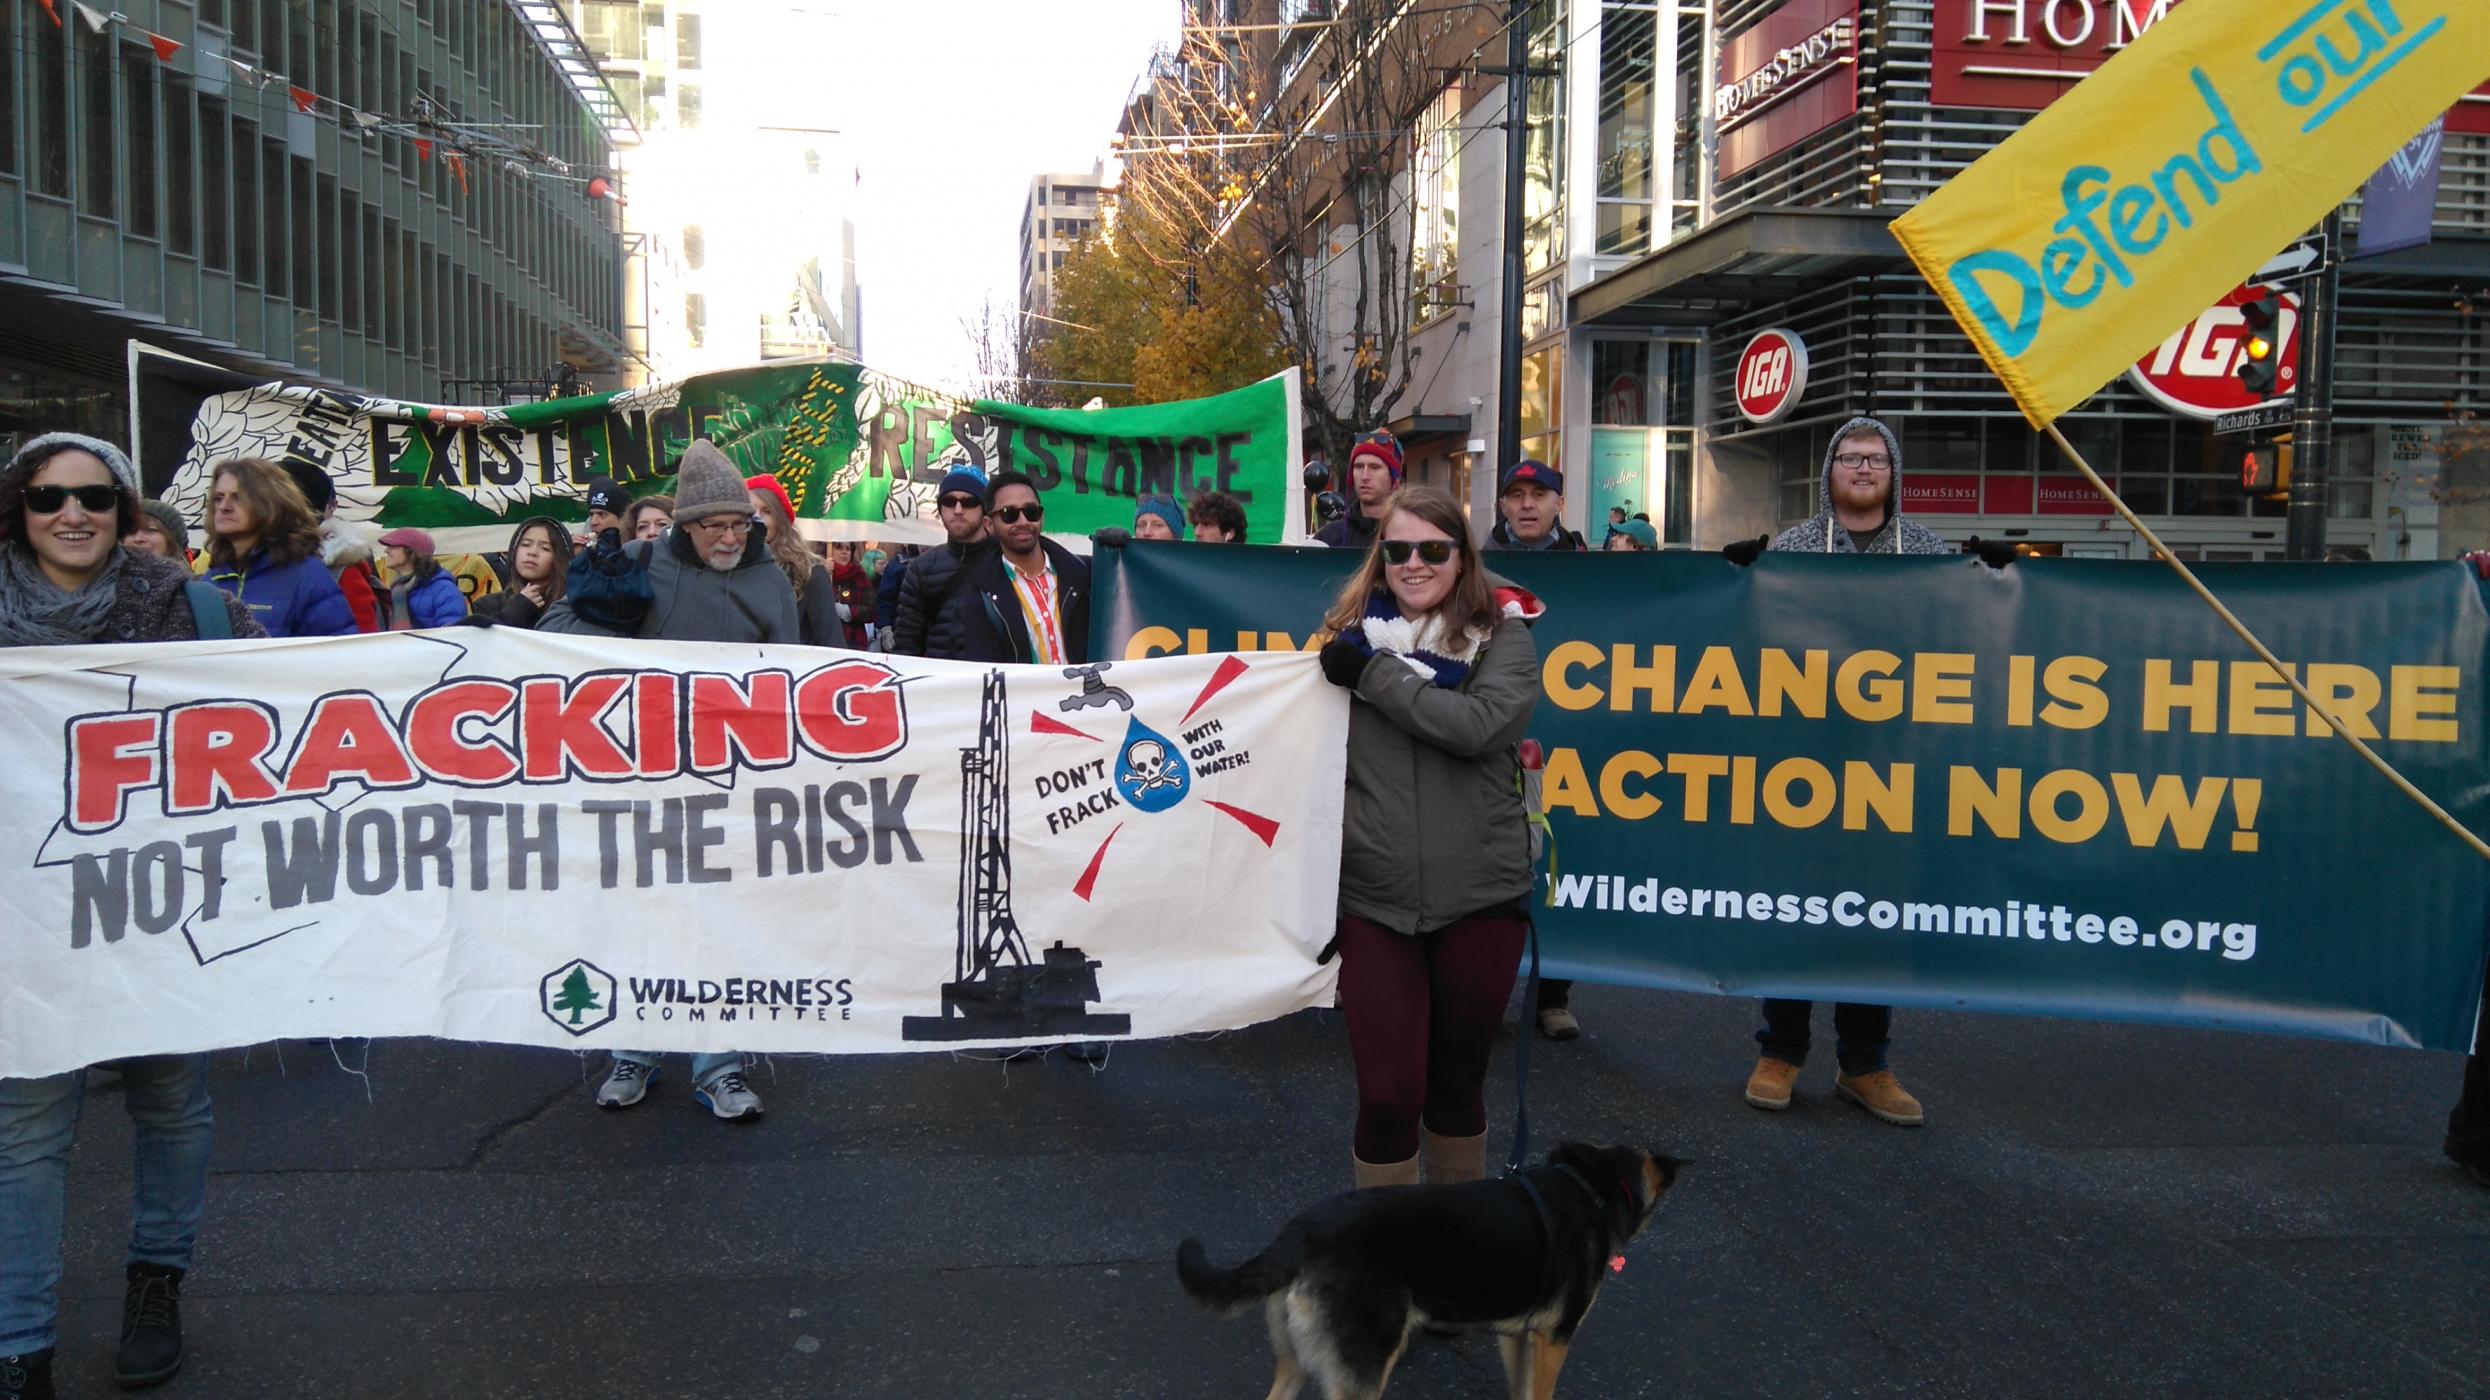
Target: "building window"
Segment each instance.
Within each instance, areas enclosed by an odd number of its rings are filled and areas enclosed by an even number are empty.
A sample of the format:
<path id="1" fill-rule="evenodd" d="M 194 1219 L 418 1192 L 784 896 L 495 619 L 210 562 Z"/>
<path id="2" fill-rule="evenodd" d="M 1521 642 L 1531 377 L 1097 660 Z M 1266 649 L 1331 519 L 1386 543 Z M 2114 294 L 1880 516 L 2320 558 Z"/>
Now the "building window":
<path id="1" fill-rule="evenodd" d="M 640 61 L 645 55 L 645 28 L 637 0 L 586 0 L 580 11 L 580 36 L 594 53 L 609 61 Z"/>
<path id="2" fill-rule="evenodd" d="M 1458 157 L 1461 141 L 1462 89 L 1457 83 L 1442 90 L 1421 114 L 1413 131 L 1410 180 L 1414 200 L 1410 284 L 1417 320 L 1451 308 L 1461 298 L 1458 286 Z"/>
<path id="3" fill-rule="evenodd" d="M 1562 346 L 1552 345 L 1523 356 L 1520 414 L 1520 445 L 1522 456 L 1561 468 L 1561 434 L 1558 427 L 1562 411 Z"/>
<path id="4" fill-rule="evenodd" d="M 682 253 L 685 266 L 691 270 L 702 270 L 705 266 L 705 234 L 701 225 L 686 225 L 682 232 Z"/>
<path id="5" fill-rule="evenodd" d="M 697 129 L 700 125 L 702 106 L 700 86 L 687 83 L 678 89 L 676 103 L 678 127 L 685 130 Z"/>
<path id="6" fill-rule="evenodd" d="M 66 33 L 46 23 L 29 23 L 24 30 L 33 48 L 33 81 L 27 93 L 28 115 L 26 136 L 33 167 L 33 191 L 65 199 L 70 196 L 70 175 L 68 130 L 70 102 Z"/>
<path id="7" fill-rule="evenodd" d="M 675 64 L 678 69 L 696 69 L 702 66 L 701 17 L 695 14 L 684 14 L 676 18 L 676 49 Z"/>
<path id="8" fill-rule="evenodd" d="M 1657 16 L 1649 5 L 1609 4 L 1603 9 L 1600 50 L 1596 253 L 1638 255 L 1649 247 L 1657 193 L 1657 165 L 1655 160 Z"/>
<path id="9" fill-rule="evenodd" d="M 16 175 L 20 170 L 17 152 L 16 98 L 13 90 L 8 96 L 0 96 L 0 175 Z M 21 42 L 18 27 L 20 6 L 0 5 L 0 56 L 0 66 L 12 75 L 12 88 L 17 70 L 16 58 Z"/>
<path id="10" fill-rule="evenodd" d="M 195 98 L 191 80 L 183 74 L 167 73 L 163 89 L 165 165 L 166 172 L 165 193 L 170 252 L 193 256 L 197 250 L 197 213 L 194 187 L 195 131 Z"/>
<path id="11" fill-rule="evenodd" d="M 1565 164 L 1564 121 L 1566 8 L 1562 0 L 1533 0 L 1529 16 L 1528 62 L 1534 76 L 1527 79 L 1525 151 L 1524 235 L 1526 271 L 1536 274 L 1562 262 L 1565 245 L 1563 205 Z"/>
<path id="12" fill-rule="evenodd" d="M 114 116 L 115 106 L 113 60 L 113 45 L 108 35 L 89 31 L 82 24 L 70 26 L 79 32 L 79 72 L 82 167 L 80 201 L 84 213 L 109 219 L 117 214 L 118 152 Z"/>
<path id="13" fill-rule="evenodd" d="M 212 271 L 227 272 L 231 268 L 229 202 L 231 191 L 227 157 L 227 104 L 221 99 L 202 97 L 199 102 L 199 186 L 201 205 L 201 249 L 204 265 Z"/>
<path id="14" fill-rule="evenodd" d="M 151 239 L 159 236 L 158 156 L 156 67 L 151 54 L 144 61 L 136 54 L 125 53 L 122 69 L 127 123 L 124 165 L 128 187 L 124 222 L 129 234 Z"/>
<path id="15" fill-rule="evenodd" d="M 262 279 L 265 289 L 272 297 L 285 298 L 291 295 L 289 276 L 289 208 L 286 148 L 282 142 L 271 139 L 262 142 L 261 201 Z"/>
<path id="16" fill-rule="evenodd" d="M 233 268 L 238 284 L 256 286 L 260 280 L 259 149 L 256 124 L 236 119 L 231 125 Z"/>

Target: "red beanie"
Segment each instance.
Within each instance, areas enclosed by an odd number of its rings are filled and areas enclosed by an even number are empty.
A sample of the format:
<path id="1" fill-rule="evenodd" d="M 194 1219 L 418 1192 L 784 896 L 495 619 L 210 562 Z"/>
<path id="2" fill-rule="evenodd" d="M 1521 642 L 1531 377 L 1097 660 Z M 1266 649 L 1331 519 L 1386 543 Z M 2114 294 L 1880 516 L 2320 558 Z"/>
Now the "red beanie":
<path id="1" fill-rule="evenodd" d="M 779 504 L 788 522 L 792 524 L 796 517 L 789 495 L 775 474 L 762 474 L 746 478 L 744 483 L 748 490 L 762 491 L 774 497 Z"/>
<path id="2" fill-rule="evenodd" d="M 1392 479 L 1396 484 L 1403 478 L 1403 453 L 1396 436 L 1387 430 L 1378 429 L 1361 435 L 1355 441 L 1348 456 L 1353 466 L 1358 457 L 1368 455 L 1376 456 L 1385 463 Z"/>

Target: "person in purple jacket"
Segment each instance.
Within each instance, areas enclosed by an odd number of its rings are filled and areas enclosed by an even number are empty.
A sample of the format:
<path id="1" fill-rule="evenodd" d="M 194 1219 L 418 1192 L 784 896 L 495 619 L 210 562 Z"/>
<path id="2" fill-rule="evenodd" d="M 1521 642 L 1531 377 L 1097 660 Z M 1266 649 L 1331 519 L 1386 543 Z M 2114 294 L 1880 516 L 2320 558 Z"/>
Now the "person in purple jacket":
<path id="1" fill-rule="evenodd" d="M 344 593 L 322 559 L 318 520 L 301 491 L 284 469 L 266 460 L 236 457 L 213 467 L 208 526 L 212 542 L 205 576 L 213 584 L 241 602 L 271 637 L 351 635 L 359 630 Z"/>

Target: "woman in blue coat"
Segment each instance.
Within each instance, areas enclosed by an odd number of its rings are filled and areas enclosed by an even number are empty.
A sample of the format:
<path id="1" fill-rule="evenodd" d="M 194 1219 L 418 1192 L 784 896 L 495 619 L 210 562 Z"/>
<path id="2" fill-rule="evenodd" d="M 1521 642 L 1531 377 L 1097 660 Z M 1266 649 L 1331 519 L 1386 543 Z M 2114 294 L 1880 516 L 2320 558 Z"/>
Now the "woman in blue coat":
<path id="1" fill-rule="evenodd" d="M 379 541 L 386 550 L 393 598 L 392 631 L 454 626 L 466 620 L 470 608 L 457 580 L 436 562 L 434 541 L 427 531 L 403 527 L 384 533 Z"/>
<path id="2" fill-rule="evenodd" d="M 206 578 L 242 603 L 270 637 L 350 635 L 359 631 L 345 595 L 322 559 L 318 521 L 300 489 L 281 467 L 261 459 L 239 458 L 220 462 L 214 469 L 209 506 L 210 550 Z"/>

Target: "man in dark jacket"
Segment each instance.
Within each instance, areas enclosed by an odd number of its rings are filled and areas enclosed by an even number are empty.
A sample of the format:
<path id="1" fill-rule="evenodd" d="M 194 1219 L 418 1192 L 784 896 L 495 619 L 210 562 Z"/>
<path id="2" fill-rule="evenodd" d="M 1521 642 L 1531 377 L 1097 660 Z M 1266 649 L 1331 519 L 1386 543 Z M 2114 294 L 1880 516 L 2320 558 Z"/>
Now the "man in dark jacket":
<path id="1" fill-rule="evenodd" d="M 988 495 L 995 544 L 966 560 L 943 617 L 960 638 L 959 659 L 982 662 L 1069 665 L 1090 661 L 1088 626 L 1090 578 L 1088 562 L 1042 535 L 1043 507 L 1031 478 L 1009 469 L 993 475 Z"/>
<path id="2" fill-rule="evenodd" d="M 1585 552 L 1584 537 L 1562 525 L 1563 474 L 1539 461 L 1526 459 L 1507 468 L 1500 479 L 1498 500 L 1500 519 L 1483 548 L 1487 550 L 1547 552 Z M 1543 978 L 1535 1010 L 1539 1032 L 1553 1040 L 1572 1040 L 1581 1034 L 1580 1022 L 1570 1008 L 1571 979 Z"/>
<path id="3" fill-rule="evenodd" d="M 972 556 L 992 552 L 993 544 L 987 537 L 988 482 L 982 470 L 960 463 L 947 473 L 938 492 L 937 504 L 947 538 L 944 544 L 924 551 L 911 561 L 901 581 L 892 652 L 938 659 L 964 659 L 961 634 L 949 622 L 952 597 Z"/>
<path id="4" fill-rule="evenodd" d="M 537 631 L 693 641 L 800 645 L 798 609 L 786 575 L 771 557 L 741 472 L 707 439 L 696 439 L 684 453 L 678 472 L 674 528 L 657 541 L 627 546 L 619 558 L 603 546 L 575 559 L 563 598 L 546 610 Z M 744 1075 L 740 1053 L 710 1051 L 693 1056 L 695 1099 L 721 1120 L 756 1120 L 764 1109 Z M 657 1055 L 618 1050 L 595 1100 L 602 1108 L 623 1109 L 640 1103 L 657 1072 Z M 615 567 L 645 569 L 648 599 L 639 612 L 636 589 L 616 587 Z"/>
<path id="5" fill-rule="evenodd" d="M 1323 527 L 1315 536 L 1317 542 L 1334 548 L 1369 549 L 1377 532 L 1382 505 L 1402 481 L 1404 469 L 1402 449 L 1395 435 L 1379 428 L 1360 436 L 1352 447 L 1349 463 L 1350 507 L 1347 515 Z"/>

